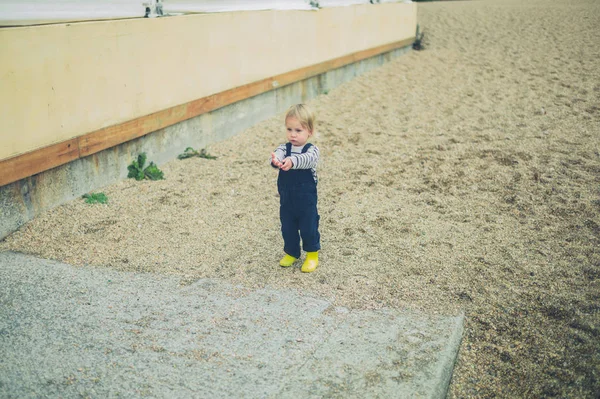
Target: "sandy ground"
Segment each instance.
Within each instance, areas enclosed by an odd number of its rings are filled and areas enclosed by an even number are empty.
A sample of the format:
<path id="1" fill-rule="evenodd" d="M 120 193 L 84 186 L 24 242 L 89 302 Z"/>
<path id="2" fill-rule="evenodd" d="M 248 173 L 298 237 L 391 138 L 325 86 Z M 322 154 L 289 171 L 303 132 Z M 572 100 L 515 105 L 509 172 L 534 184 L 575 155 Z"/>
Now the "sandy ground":
<path id="1" fill-rule="evenodd" d="M 363 309 L 388 307 L 450 314 L 465 310 L 466 330 L 450 391 L 450 397 L 596 397 L 600 391 L 600 43 L 600 2 L 594 0 L 494 1 L 420 3 L 418 19 L 425 32 L 426 50 L 412 53 L 309 102 L 318 114 L 318 135 L 314 141 L 321 148 L 319 183 L 322 243 L 321 267 L 311 275 L 300 273 L 299 268 L 281 269 L 276 264 L 282 254 L 275 172 L 265 163 L 271 150 L 285 139 L 281 114 L 208 149 L 218 160 L 196 158 L 164 164 L 165 181 L 125 181 L 103 189 L 110 201 L 108 205 L 88 205 L 78 199 L 41 216 L 1 242 L 0 249 L 32 253 L 78 265 L 103 265 L 121 270 L 181 274 L 190 282 L 203 277 L 215 277 L 249 287 L 296 287 L 324 296 L 340 305 Z"/>

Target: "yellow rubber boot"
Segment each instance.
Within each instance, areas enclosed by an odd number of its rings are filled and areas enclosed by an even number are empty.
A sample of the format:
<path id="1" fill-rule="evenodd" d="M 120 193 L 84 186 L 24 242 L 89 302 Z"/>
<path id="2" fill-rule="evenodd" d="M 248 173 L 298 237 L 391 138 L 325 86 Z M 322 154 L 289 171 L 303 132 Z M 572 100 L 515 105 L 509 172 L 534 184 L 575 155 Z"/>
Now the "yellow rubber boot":
<path id="1" fill-rule="evenodd" d="M 298 259 L 290 255 L 286 254 L 280 261 L 280 266 L 284 267 L 288 267 L 293 265 L 293 263 Z"/>
<path id="2" fill-rule="evenodd" d="M 318 252 L 307 252 L 306 258 L 301 268 L 301 271 L 307 273 L 313 272 L 317 267 L 318 265 Z"/>

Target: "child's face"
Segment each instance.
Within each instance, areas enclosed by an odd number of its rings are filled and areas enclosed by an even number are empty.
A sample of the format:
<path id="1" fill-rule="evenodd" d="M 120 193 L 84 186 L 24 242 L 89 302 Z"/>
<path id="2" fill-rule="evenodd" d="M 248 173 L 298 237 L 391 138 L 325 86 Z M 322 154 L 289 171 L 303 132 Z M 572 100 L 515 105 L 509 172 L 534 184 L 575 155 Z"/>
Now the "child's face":
<path id="1" fill-rule="evenodd" d="M 312 132 L 305 127 L 294 117 L 290 117 L 286 119 L 285 123 L 287 131 L 287 137 L 288 141 L 292 143 L 292 145 L 297 146 L 301 146 L 305 145 L 308 140 L 308 138 L 312 136 Z"/>

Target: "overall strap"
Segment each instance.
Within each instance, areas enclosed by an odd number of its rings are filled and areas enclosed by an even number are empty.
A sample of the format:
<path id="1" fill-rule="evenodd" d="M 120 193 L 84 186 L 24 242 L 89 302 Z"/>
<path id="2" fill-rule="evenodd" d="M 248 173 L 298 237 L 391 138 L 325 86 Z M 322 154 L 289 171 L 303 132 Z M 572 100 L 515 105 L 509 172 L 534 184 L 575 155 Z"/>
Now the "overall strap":
<path id="1" fill-rule="evenodd" d="M 308 150 L 312 145 L 311 143 L 307 143 L 303 148 L 304 149 L 300 152 L 302 153 L 306 153 Z"/>
<path id="2" fill-rule="evenodd" d="M 291 155 L 291 151 L 292 145 L 289 141 L 287 144 L 286 142 L 286 157 L 290 157 Z M 301 152 L 302 153 L 306 153 L 307 151 L 312 145 L 311 143 L 306 143 Z"/>

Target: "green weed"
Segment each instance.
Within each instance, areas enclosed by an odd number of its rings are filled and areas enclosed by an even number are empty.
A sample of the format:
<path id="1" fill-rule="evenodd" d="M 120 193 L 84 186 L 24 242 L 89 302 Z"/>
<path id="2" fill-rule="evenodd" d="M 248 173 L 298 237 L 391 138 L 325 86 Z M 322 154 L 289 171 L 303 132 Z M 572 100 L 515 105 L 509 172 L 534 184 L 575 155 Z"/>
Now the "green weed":
<path id="1" fill-rule="evenodd" d="M 413 43 L 412 48 L 417 51 L 424 50 L 424 41 L 423 43 L 424 36 L 424 32 L 420 32 L 420 27 L 417 23 L 416 35 L 415 38 L 415 42 Z"/>
<path id="2" fill-rule="evenodd" d="M 163 173 L 152 161 L 148 166 L 144 168 L 145 163 L 147 158 L 145 153 L 138 154 L 138 159 L 133 161 L 131 165 L 128 166 L 128 178 L 135 178 L 137 181 L 147 179 L 152 180 L 160 180 L 164 179 Z"/>
<path id="3" fill-rule="evenodd" d="M 197 156 L 198 157 L 213 160 L 218 158 L 207 153 L 205 149 L 201 149 L 200 151 L 195 150 L 191 147 L 187 147 L 184 152 L 178 156 L 178 159 L 185 159 Z"/>
<path id="4" fill-rule="evenodd" d="M 81 197 L 84 199 L 87 204 L 105 204 L 108 202 L 108 198 L 104 193 L 100 192 L 101 193 L 93 193 L 85 194 Z"/>

